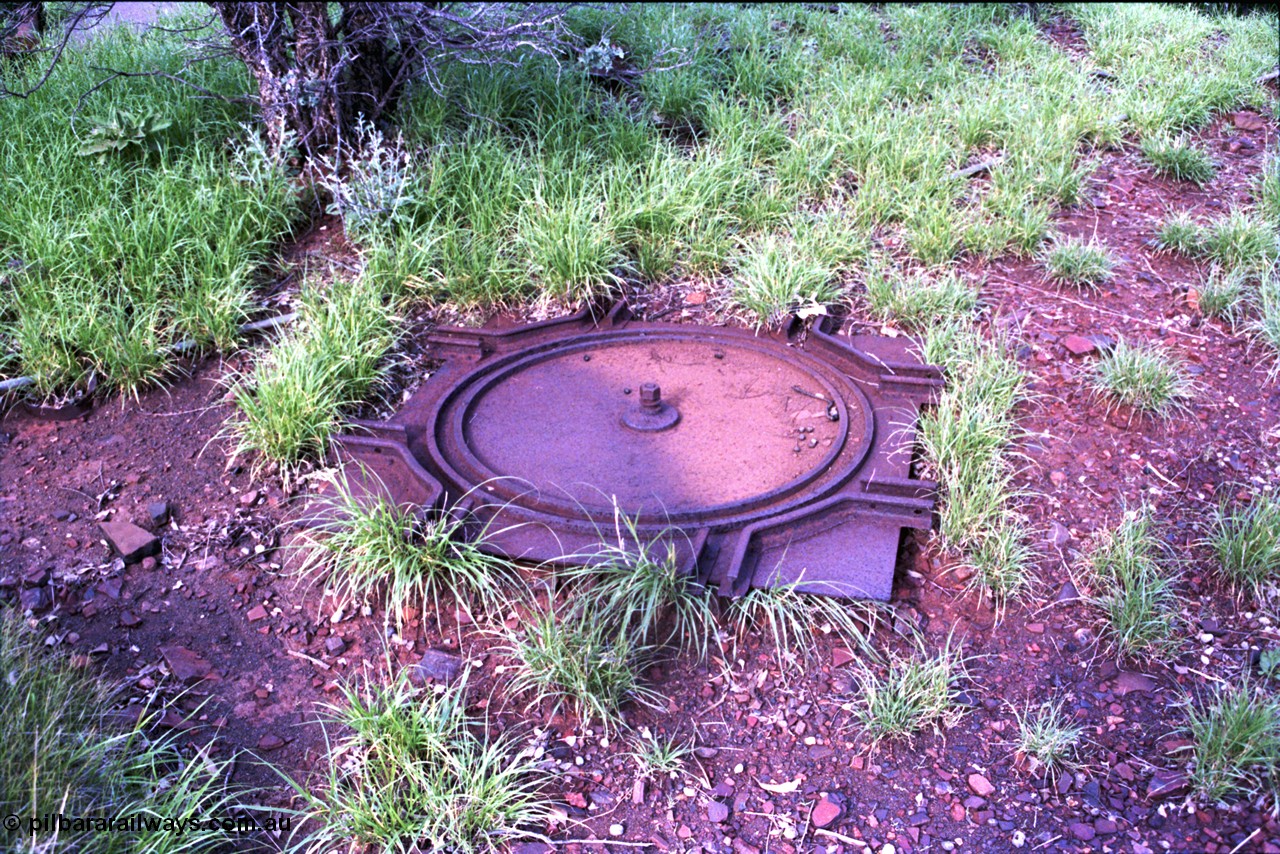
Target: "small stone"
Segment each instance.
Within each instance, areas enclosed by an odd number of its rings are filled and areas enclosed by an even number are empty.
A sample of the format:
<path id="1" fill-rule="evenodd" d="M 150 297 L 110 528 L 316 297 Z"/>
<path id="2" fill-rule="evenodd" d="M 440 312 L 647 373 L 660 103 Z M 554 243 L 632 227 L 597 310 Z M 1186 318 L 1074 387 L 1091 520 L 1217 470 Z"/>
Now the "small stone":
<path id="1" fill-rule="evenodd" d="M 1063 585 L 1058 595 L 1057 600 L 1059 602 L 1078 600 L 1080 597 L 1079 591 L 1071 581 L 1067 581 Z"/>
<path id="2" fill-rule="evenodd" d="M 122 627 L 131 628 L 138 626 L 142 622 L 141 618 L 134 614 L 132 611 L 126 610 L 121 613 L 119 619 L 119 623 Z"/>
<path id="3" fill-rule="evenodd" d="M 1093 341 L 1083 336 L 1073 334 L 1065 337 L 1062 341 L 1063 346 L 1073 355 L 1078 356 L 1083 356 L 1095 352 L 1097 347 Z"/>
<path id="4" fill-rule="evenodd" d="M 707 815 L 709 820 L 714 823 L 722 823 L 728 819 L 730 812 L 729 807 L 719 801 L 711 800 L 707 806 Z"/>
<path id="5" fill-rule="evenodd" d="M 1116 678 L 1116 692 L 1122 696 L 1132 692 L 1149 693 L 1156 688 L 1156 683 L 1153 678 L 1144 674 L 1126 671 L 1121 671 Z"/>
<path id="6" fill-rule="evenodd" d="M 239 503 L 245 507 L 251 507 L 258 502 L 261 494 L 257 489 L 249 492 L 245 493 L 240 496 Z"/>
<path id="7" fill-rule="evenodd" d="M 141 568 L 145 571 L 153 571 L 157 565 L 156 558 L 149 556 L 143 558 L 140 564 Z"/>
<path id="8" fill-rule="evenodd" d="M 166 646 L 160 648 L 160 652 L 174 677 L 187 684 L 198 682 L 208 676 L 211 670 L 211 664 L 193 651 L 181 646 Z"/>
<path id="9" fill-rule="evenodd" d="M 170 507 L 167 501 L 152 502 L 148 506 L 148 514 L 153 524 L 158 525 L 163 525 L 170 519 Z"/>
<path id="10" fill-rule="evenodd" d="M 1152 800 L 1177 796 L 1185 793 L 1189 788 L 1189 783 L 1185 775 L 1177 771 L 1162 769 L 1157 769 L 1153 775 L 1148 787 L 1147 797 Z"/>
<path id="11" fill-rule="evenodd" d="M 1069 530 L 1060 522 L 1055 520 L 1050 523 L 1050 530 L 1047 539 L 1050 545 L 1062 552 L 1071 542 L 1071 536 Z"/>
<path id="12" fill-rule="evenodd" d="M 609 830 L 610 835 L 616 837 L 622 836 L 625 832 L 625 828 L 622 824 L 616 823 L 610 825 Z"/>
<path id="13" fill-rule="evenodd" d="M 268 612 L 263 605 L 260 604 L 249 610 L 250 611 L 246 614 L 248 621 L 255 622 L 264 619 L 268 616 Z"/>
<path id="14" fill-rule="evenodd" d="M 285 746 L 285 741 L 277 735 L 271 734 L 266 734 L 261 737 L 257 744 L 258 749 L 265 751 L 273 751 Z"/>
<path id="15" fill-rule="evenodd" d="M 1074 822 L 1069 825 L 1068 830 L 1071 836 L 1082 841 L 1090 841 L 1095 837 L 1096 833 L 1093 826 L 1082 822 Z"/>
<path id="16" fill-rule="evenodd" d="M 699 292 L 692 292 L 686 295 L 684 301 L 685 305 L 702 305 L 706 303 L 707 295 L 705 292 L 697 291 Z"/>
<path id="17" fill-rule="evenodd" d="M 1238 128 L 1244 130 L 1256 131 L 1265 129 L 1266 125 L 1262 117 L 1255 113 L 1246 111 L 1242 111 L 1233 114 L 1233 124 Z"/>
<path id="18" fill-rule="evenodd" d="M 326 652 L 334 657 L 340 655 L 345 651 L 346 647 L 345 641 L 340 636 L 332 635 L 325 640 L 324 647 Z"/>
<path id="19" fill-rule="evenodd" d="M 19 596 L 20 606 L 24 611 L 39 612 L 49 607 L 52 603 L 48 589 L 44 587 L 22 589 Z"/>
<path id="20" fill-rule="evenodd" d="M 1115 834 L 1118 830 L 1118 826 L 1115 821 L 1108 819 L 1099 819 L 1094 822 L 1094 829 L 1098 835 L 1108 835 Z"/>
<path id="21" fill-rule="evenodd" d="M 159 552 L 160 544 L 159 538 L 142 528 L 127 521 L 109 521 L 98 524 L 101 530 L 127 564 L 135 563 L 148 556 L 153 556 Z"/>
<path id="22" fill-rule="evenodd" d="M 71 511 L 61 510 L 54 511 L 52 515 L 55 521 L 64 522 L 69 520 L 72 515 Z"/>
<path id="23" fill-rule="evenodd" d="M 844 815 L 846 808 L 846 802 L 843 796 L 837 793 L 831 793 L 824 796 L 813 809 L 810 818 L 814 826 L 823 829 L 831 827 Z"/>
<path id="24" fill-rule="evenodd" d="M 844 647 L 835 647 L 832 652 L 832 667 L 841 667 L 855 660 L 855 656 L 851 651 Z"/>
<path id="25" fill-rule="evenodd" d="M 1025 627 L 1028 632 L 1034 634 L 1043 634 L 1045 630 L 1045 625 L 1042 623 L 1036 622 L 1034 623 L 1028 623 Z"/>
<path id="26" fill-rule="evenodd" d="M 988 797 L 996 791 L 994 786 L 984 775 L 977 773 L 968 775 L 967 782 L 971 790 L 981 797 Z"/>
<path id="27" fill-rule="evenodd" d="M 462 657 L 439 650 L 429 649 L 424 654 L 420 662 L 414 666 L 414 674 L 420 679 L 429 679 L 442 684 L 452 682 L 461 672 L 463 662 Z"/>

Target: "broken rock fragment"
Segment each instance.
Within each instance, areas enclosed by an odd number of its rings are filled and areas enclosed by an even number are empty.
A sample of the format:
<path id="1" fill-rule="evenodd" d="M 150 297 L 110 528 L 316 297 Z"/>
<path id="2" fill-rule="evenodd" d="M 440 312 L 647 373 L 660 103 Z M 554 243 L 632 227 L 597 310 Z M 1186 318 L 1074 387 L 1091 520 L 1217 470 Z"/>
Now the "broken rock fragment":
<path id="1" fill-rule="evenodd" d="M 126 521 L 109 521 L 100 523 L 101 530 L 126 564 L 136 563 L 145 557 L 157 555 L 160 549 L 160 541 L 158 537 L 138 526 Z"/>

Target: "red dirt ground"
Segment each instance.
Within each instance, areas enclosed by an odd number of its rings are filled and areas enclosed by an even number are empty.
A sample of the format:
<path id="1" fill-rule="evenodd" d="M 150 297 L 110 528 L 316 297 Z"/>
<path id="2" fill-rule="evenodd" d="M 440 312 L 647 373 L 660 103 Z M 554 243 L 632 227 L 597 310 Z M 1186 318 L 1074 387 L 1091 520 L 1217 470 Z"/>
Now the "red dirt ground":
<path id="1" fill-rule="evenodd" d="M 586 735 L 580 724 L 503 702 L 497 655 L 472 631 L 462 641 L 478 665 L 470 684 L 478 703 L 491 696 L 498 727 L 523 721 L 549 730 L 569 827 L 551 829 L 566 851 L 614 850 L 606 845 L 729 852 L 1011 850 L 1096 851 L 1280 851 L 1280 823 L 1257 806 L 1195 807 L 1179 792 L 1181 700 L 1204 693 L 1209 675 L 1246 669 L 1259 648 L 1280 646 L 1274 619 L 1226 589 L 1195 542 L 1203 534 L 1206 511 L 1224 494 L 1247 494 L 1280 479 L 1280 390 L 1266 375 L 1275 357 L 1198 312 L 1186 294 L 1203 273 L 1201 264 L 1154 250 L 1149 241 L 1169 210 L 1216 216 L 1242 201 L 1277 130 L 1272 118 L 1262 132 L 1237 129 L 1228 115 L 1199 135 L 1221 167 L 1206 188 L 1157 178 L 1133 153 L 1102 153 L 1094 177 L 1093 204 L 1061 213 L 1056 225 L 1064 234 L 1098 238 L 1121 259 L 1115 281 L 1098 293 L 1055 286 L 1030 258 L 969 263 L 989 280 L 983 294 L 992 322 L 1020 330 L 1022 360 L 1037 398 L 1023 414 L 1025 511 L 1045 537 L 1036 592 L 1012 605 L 1002 621 L 965 586 L 952 560 L 924 538 L 905 547 L 893 606 L 898 619 L 916 622 L 934 642 L 954 632 L 974 659 L 963 699 L 972 706 L 955 728 L 871 750 L 851 721 L 852 681 L 840 650 L 823 638 L 820 664 L 781 671 L 763 641 L 730 683 L 713 668 L 680 662 L 648 672 L 653 685 L 670 699 L 666 712 L 633 711 L 630 723 L 696 741 L 702 748 L 679 780 L 652 782 L 639 794 L 627 745 Z M 344 680 L 385 677 L 434 647 L 451 648 L 456 627 L 414 618 L 402 638 L 385 636 L 381 612 L 333 619 L 323 592 L 282 570 L 299 503 L 270 476 L 253 483 L 243 468 L 227 468 L 226 443 L 214 438 L 232 411 L 218 382 L 228 367 L 213 360 L 194 366 L 190 377 L 135 401 L 106 401 L 82 420 L 50 423 L 12 409 L 0 423 L 0 597 L 43 584 L 55 605 L 37 612 L 47 632 L 83 666 L 128 683 L 127 697 L 165 703 L 192 744 L 216 737 L 220 755 L 247 748 L 301 778 L 318 768 L 325 744 L 316 713 Z M 1145 495 L 1184 563 L 1179 581 L 1184 641 L 1168 660 L 1116 662 L 1098 642 L 1090 609 L 1060 596 L 1088 538 Z M 1201 386 L 1188 412 L 1162 421 L 1107 407 L 1083 382 L 1090 357 L 1072 356 L 1061 343 L 1070 334 L 1159 342 L 1190 362 Z M 1087 730 L 1085 767 L 1052 783 L 1021 771 L 1011 743 L 1018 733 L 1009 704 L 1058 698 Z M 150 524 L 146 506 L 157 499 L 172 501 L 176 518 L 158 529 L 165 547 L 159 561 L 125 566 L 114 560 L 96 525 L 102 517 Z M 160 647 L 184 646 L 210 662 L 210 677 L 184 690 L 168 672 Z M 827 830 L 815 829 L 809 815 L 826 793 L 841 795 L 848 808 Z M 287 802 L 274 773 L 242 760 L 238 780 L 277 788 L 267 803 Z M 684 304 L 679 288 L 647 298 L 649 306 Z M 791 793 L 766 792 L 758 783 L 798 781 Z M 330 636 L 343 638 L 343 653 L 325 652 Z M 699 320 L 700 305 L 678 319 Z"/>

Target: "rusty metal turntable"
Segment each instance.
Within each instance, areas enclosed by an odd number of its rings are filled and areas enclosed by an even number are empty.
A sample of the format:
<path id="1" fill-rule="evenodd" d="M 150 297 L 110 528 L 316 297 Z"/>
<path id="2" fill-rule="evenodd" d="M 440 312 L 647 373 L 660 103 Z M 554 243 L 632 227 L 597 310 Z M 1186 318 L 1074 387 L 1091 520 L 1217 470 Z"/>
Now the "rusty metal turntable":
<path id="1" fill-rule="evenodd" d="M 901 530 L 930 527 L 936 485 L 910 476 L 910 460 L 918 409 L 943 383 L 938 369 L 915 359 L 902 339 L 837 335 L 816 327 L 801 335 L 757 335 L 745 330 L 638 321 L 623 304 L 598 320 L 586 314 L 502 330 L 445 328 L 428 339 L 442 366 L 388 422 L 359 422 L 336 446 L 397 501 L 419 505 L 427 512 L 462 508 L 485 526 L 485 547 L 515 559 L 543 562 L 591 552 L 621 512 L 644 540 L 669 542 L 683 568 L 726 595 L 740 595 L 752 587 L 794 583 L 805 592 L 885 600 L 890 597 Z"/>

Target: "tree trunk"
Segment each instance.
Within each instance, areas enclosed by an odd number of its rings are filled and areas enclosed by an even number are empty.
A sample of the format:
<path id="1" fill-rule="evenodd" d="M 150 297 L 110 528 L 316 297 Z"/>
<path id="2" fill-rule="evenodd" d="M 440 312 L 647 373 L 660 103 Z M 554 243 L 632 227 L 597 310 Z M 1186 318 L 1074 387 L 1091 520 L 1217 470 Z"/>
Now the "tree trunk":
<path id="1" fill-rule="evenodd" d="M 263 3 L 211 2 L 230 34 L 235 51 L 253 76 L 258 89 L 261 115 L 270 145 L 275 151 L 291 141 L 309 158 L 326 153 L 339 143 L 345 120 L 340 97 L 341 44 L 335 37 L 325 2 Z"/>

